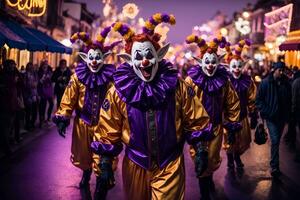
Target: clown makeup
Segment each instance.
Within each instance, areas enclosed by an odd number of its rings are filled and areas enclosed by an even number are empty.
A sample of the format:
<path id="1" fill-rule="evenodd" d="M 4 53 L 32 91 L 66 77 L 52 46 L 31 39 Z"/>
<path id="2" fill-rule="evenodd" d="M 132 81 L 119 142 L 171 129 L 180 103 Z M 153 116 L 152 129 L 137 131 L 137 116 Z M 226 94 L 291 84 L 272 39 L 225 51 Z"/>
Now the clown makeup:
<path id="1" fill-rule="evenodd" d="M 238 59 L 232 59 L 230 62 L 230 71 L 235 79 L 239 79 L 241 75 L 243 64 L 242 60 Z"/>
<path id="2" fill-rule="evenodd" d="M 87 54 L 82 52 L 79 52 L 80 57 L 86 62 L 89 68 L 93 73 L 97 73 L 101 68 L 103 65 L 104 60 L 107 56 L 111 54 L 111 52 L 108 52 L 103 55 L 101 51 L 98 49 L 90 49 Z"/>
<path id="3" fill-rule="evenodd" d="M 149 82 L 153 80 L 158 70 L 158 64 L 163 58 L 167 52 L 169 47 L 169 44 L 168 44 L 161 48 L 157 51 L 155 49 L 151 42 L 147 41 L 143 42 L 134 42 L 132 47 L 131 54 L 132 55 L 126 54 L 119 54 L 120 57 L 127 60 L 133 67 L 134 72 L 136 73 L 139 78 L 146 82 Z"/>

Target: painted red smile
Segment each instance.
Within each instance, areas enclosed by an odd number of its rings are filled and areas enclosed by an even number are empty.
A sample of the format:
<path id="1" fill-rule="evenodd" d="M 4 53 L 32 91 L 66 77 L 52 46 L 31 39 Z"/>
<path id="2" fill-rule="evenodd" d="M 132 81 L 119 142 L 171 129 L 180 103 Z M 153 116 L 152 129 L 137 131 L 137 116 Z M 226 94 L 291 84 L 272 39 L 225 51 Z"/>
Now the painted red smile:
<path id="1" fill-rule="evenodd" d="M 153 65 L 149 65 L 151 66 L 143 67 L 139 67 L 140 70 L 145 79 L 149 80 L 151 76 L 153 67 Z"/>

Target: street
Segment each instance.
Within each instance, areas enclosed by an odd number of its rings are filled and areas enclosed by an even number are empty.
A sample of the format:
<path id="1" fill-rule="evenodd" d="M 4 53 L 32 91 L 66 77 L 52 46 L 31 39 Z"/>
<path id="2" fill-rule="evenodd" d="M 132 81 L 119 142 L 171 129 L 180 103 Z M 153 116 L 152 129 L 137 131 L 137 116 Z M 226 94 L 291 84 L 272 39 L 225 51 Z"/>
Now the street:
<path id="1" fill-rule="evenodd" d="M 56 200 L 61 199 L 66 200 L 89 199 L 93 194 L 95 186 L 95 178 L 93 175 L 90 186 L 90 193 L 79 189 L 78 184 L 81 177 L 81 171 L 74 167 L 69 160 L 71 137 L 70 132 L 72 127 L 69 127 L 66 139 L 61 138 L 56 132 L 55 126 L 50 128 L 41 130 L 45 132 L 44 133 L 16 152 L 10 160 L 1 160 L 0 175 L 0 199 L 3 200 Z M 215 199 L 245 200 L 256 199 L 281 199 L 300 199 L 296 197 L 300 194 L 300 176 L 299 165 L 293 161 L 293 154 L 289 152 L 284 144 L 281 145 L 280 163 L 283 174 L 279 181 L 273 181 L 269 173 L 269 142 L 265 145 L 259 146 L 253 143 L 251 144 L 251 148 L 242 158 L 245 164 L 245 173 L 234 176 L 233 174 L 227 173 L 226 160 L 224 152 L 222 152 L 223 160 L 222 164 L 219 170 L 215 173 L 214 178 L 216 185 L 216 190 Z M 192 162 L 188 154 L 186 145 L 185 152 L 186 176 L 186 200 L 199 199 L 200 194 L 197 182 L 195 176 Z M 109 193 L 108 199 L 124 199 L 123 194 L 121 172 L 121 160 L 115 174 L 117 184 Z M 122 153 L 120 161 L 124 155 Z"/>

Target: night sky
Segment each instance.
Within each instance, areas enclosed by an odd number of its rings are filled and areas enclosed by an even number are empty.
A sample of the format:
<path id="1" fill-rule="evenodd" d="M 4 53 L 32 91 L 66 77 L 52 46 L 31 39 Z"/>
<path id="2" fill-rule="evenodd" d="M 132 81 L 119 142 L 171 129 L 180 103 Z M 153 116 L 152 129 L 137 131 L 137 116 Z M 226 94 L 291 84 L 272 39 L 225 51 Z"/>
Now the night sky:
<path id="1" fill-rule="evenodd" d="M 127 3 L 132 2 L 137 4 L 140 11 L 137 17 L 142 17 L 147 20 L 152 14 L 159 12 L 163 12 L 167 13 L 174 14 L 177 22 L 175 26 L 171 27 L 168 36 L 167 40 L 173 43 L 180 43 L 184 40 L 187 35 L 191 34 L 192 28 L 196 25 L 200 25 L 209 19 L 219 10 L 221 11 L 231 18 L 234 11 L 241 11 L 245 7 L 247 3 L 255 4 L 256 0 L 114 0 L 114 1 L 118 7 L 118 10 L 121 11 L 123 6 Z M 102 10 L 103 6 L 102 0 L 76 0 L 78 1 L 87 3 L 89 10 L 93 12 L 102 14 Z"/>

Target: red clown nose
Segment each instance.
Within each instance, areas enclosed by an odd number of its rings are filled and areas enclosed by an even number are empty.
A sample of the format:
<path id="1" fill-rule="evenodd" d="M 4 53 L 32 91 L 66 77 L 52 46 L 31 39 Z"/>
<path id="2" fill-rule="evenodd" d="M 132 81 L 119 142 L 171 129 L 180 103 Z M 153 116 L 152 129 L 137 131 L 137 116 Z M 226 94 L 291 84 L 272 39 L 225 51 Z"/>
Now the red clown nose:
<path id="1" fill-rule="evenodd" d="M 150 62 L 148 61 L 150 60 L 145 59 L 147 60 L 143 60 L 142 63 L 143 66 L 148 66 Z"/>

